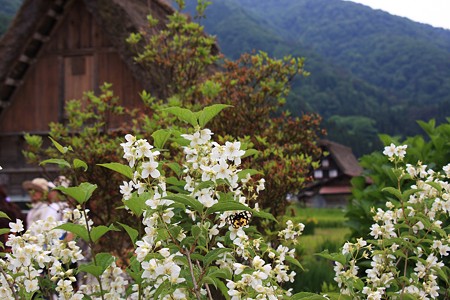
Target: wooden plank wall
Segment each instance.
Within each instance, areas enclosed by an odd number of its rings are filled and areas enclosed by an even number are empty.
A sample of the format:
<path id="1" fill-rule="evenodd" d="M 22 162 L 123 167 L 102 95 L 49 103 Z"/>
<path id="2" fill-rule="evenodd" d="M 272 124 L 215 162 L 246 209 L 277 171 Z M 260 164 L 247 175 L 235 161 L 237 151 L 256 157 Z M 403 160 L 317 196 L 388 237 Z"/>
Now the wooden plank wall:
<path id="1" fill-rule="evenodd" d="M 38 133 L 45 136 L 50 122 L 64 121 L 63 107 L 66 100 L 82 98 L 83 91 L 93 90 L 98 94 L 100 85 L 106 82 L 112 83 L 114 92 L 122 101 L 122 105 L 131 108 L 142 105 L 138 94 L 143 90 L 142 85 L 133 75 L 121 58 L 118 51 L 112 45 L 104 31 L 80 1 L 74 1 L 56 27 L 23 78 L 22 83 L 16 90 L 5 113 L 0 120 L 0 165 L 4 168 L 0 175 L 0 185 L 7 187 L 9 195 L 21 203 L 28 201 L 28 196 L 20 185 L 24 180 L 39 177 L 55 178 L 56 172 L 45 174 L 39 167 L 27 165 L 21 152 L 25 145 L 23 137 L 23 132 Z M 44 137 L 45 143 L 47 147 L 50 141 Z"/>

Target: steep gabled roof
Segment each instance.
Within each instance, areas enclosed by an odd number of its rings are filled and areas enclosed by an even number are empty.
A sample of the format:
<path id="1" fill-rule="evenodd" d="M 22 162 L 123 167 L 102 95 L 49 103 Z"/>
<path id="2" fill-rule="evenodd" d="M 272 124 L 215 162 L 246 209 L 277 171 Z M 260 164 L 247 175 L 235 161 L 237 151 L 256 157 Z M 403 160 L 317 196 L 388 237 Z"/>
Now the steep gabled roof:
<path id="1" fill-rule="evenodd" d="M 363 169 L 359 164 L 357 159 L 350 148 L 338 143 L 327 140 L 320 140 L 318 145 L 324 147 L 330 154 L 342 172 L 346 175 L 352 177 L 362 175 Z"/>
<path id="2" fill-rule="evenodd" d="M 52 33 L 71 6 L 84 4 L 104 31 L 134 75 L 142 81 L 144 87 L 155 90 L 164 86 L 163 82 L 164 78 L 153 77 L 149 81 L 149 73 L 133 61 L 133 54 L 125 41 L 131 32 L 136 32 L 147 24 L 146 16 L 150 13 L 156 18 L 161 21 L 159 26 L 163 26 L 169 14 L 173 13 L 173 8 L 163 0 L 25 0 L 4 36 L 0 39 L 0 115 L 4 107 L 8 106 L 15 90 L 21 83 L 29 67 L 34 63 L 46 41 L 50 38 Z"/>

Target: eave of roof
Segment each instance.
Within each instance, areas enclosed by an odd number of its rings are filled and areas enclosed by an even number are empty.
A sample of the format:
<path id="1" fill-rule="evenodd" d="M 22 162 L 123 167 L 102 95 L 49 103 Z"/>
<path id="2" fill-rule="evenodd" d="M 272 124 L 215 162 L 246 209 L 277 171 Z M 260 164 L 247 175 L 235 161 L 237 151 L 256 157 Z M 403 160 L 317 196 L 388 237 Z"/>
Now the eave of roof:
<path id="1" fill-rule="evenodd" d="M 327 140 L 320 140 L 319 143 L 320 146 L 324 146 L 330 154 L 342 172 L 347 175 L 353 177 L 362 175 L 363 169 L 359 164 L 357 159 L 350 148 L 338 143 Z"/>

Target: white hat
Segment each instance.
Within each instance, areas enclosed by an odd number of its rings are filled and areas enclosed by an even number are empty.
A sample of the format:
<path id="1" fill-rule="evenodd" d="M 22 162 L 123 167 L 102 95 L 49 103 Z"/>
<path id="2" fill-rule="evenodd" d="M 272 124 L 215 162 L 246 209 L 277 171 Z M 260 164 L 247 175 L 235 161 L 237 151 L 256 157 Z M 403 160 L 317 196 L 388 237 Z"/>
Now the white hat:
<path id="1" fill-rule="evenodd" d="M 34 190 L 44 192 L 48 192 L 49 188 L 49 183 L 46 179 L 42 178 L 36 178 L 31 181 L 27 181 L 23 182 L 22 187 L 26 190 Z"/>
<path id="2" fill-rule="evenodd" d="M 52 183 L 49 184 L 51 185 L 50 187 L 52 188 L 60 186 L 66 187 L 66 188 L 70 186 L 71 182 L 71 181 L 64 176 L 63 175 L 59 175 Z"/>

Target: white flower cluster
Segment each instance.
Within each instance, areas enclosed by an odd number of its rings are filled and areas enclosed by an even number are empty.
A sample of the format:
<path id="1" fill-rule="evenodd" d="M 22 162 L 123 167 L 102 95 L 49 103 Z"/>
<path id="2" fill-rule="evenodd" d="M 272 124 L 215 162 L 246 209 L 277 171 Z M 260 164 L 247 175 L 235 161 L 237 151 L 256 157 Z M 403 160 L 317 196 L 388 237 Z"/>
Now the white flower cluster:
<path id="1" fill-rule="evenodd" d="M 72 223 L 84 226 L 92 226 L 93 222 L 85 215 L 89 211 L 78 208 L 72 210 L 65 209 L 63 221 L 57 221 L 52 217 L 32 223 L 25 233 L 21 219 L 10 223 L 10 234 L 6 245 L 10 250 L 0 262 L 1 268 L 6 271 L 0 277 L 0 295 L 6 299 L 16 299 L 13 297 L 23 291 L 31 295 L 42 290 L 39 284 L 40 278 L 48 277 L 54 284 L 53 296 L 63 300 L 82 300 L 86 295 L 90 295 L 90 299 L 102 299 L 99 295 L 99 286 L 97 281 L 81 285 L 75 291 L 74 284 L 76 280 L 74 267 L 84 259 L 82 252 L 76 240 L 67 239 L 64 231 L 56 227 L 68 221 Z M 107 291 L 104 299 L 125 299 L 125 288 L 127 284 L 123 271 L 112 263 L 101 276 L 103 289 Z"/>
<path id="2" fill-rule="evenodd" d="M 14 299 L 11 287 L 17 288 L 14 293 L 21 289 L 25 290 L 28 294 L 40 290 L 38 278 L 47 272 L 51 278 L 60 288 L 58 291 L 62 299 L 83 299 L 82 294 L 74 295 L 72 284 L 76 280 L 73 270 L 66 267 L 69 265 L 83 258 L 81 251 L 74 241 L 67 242 L 61 239 L 65 231 L 57 229 L 52 229 L 64 222 L 62 221 L 57 221 L 50 217 L 45 220 L 39 220 L 33 223 L 27 231 L 23 233 L 24 230 L 22 222 L 19 220 L 10 223 L 10 234 L 6 246 L 10 247 L 10 252 L 5 254 L 4 260 L 0 260 L 0 264 L 4 270 L 8 270 L 12 274 L 21 274 L 16 277 L 8 276 L 9 284 L 2 284 L 0 291 L 0 296 L 8 297 L 6 299 Z M 2 277 L 3 283 L 6 278 Z"/>
<path id="3" fill-rule="evenodd" d="M 295 249 L 291 249 L 283 245 L 279 245 L 276 250 L 269 247 L 267 250 L 267 261 L 260 256 L 254 253 L 261 253 L 261 247 L 262 239 L 251 239 L 246 233 L 242 227 L 238 228 L 230 228 L 230 238 L 235 246 L 234 252 L 238 257 L 242 257 L 245 263 L 237 263 L 233 257 L 229 255 L 218 261 L 217 262 L 221 269 L 228 269 L 235 274 L 234 280 L 227 280 L 228 295 L 234 300 L 241 299 L 278 299 L 283 296 L 291 296 L 291 290 L 285 291 L 278 286 L 287 282 L 294 282 L 296 271 L 291 271 L 286 259 L 287 256 L 294 258 L 295 254 Z M 294 240 L 294 245 L 301 234 L 304 228 L 304 224 L 293 225 L 292 221 L 287 221 L 287 228 L 281 232 L 280 237 L 286 240 Z"/>
<path id="4" fill-rule="evenodd" d="M 156 160 L 160 153 L 160 152 L 156 150 L 151 151 L 154 147 L 148 143 L 146 139 L 136 139 L 136 137 L 130 134 L 125 135 L 126 142 L 121 144 L 124 151 L 124 157 L 128 162 L 131 168 L 135 167 L 134 177 L 132 181 L 126 182 L 124 181 L 120 187 L 120 191 L 123 196 L 124 200 L 129 200 L 134 189 L 135 191 L 136 189 L 139 195 L 145 192 L 145 188 L 148 186 L 152 186 L 151 180 L 160 178 L 161 174 L 158 168 L 159 164 Z"/>
<path id="5" fill-rule="evenodd" d="M 268 257 L 272 262 L 268 262 L 257 255 L 252 258 L 247 258 L 246 264 L 234 262 L 230 259 L 225 259 L 217 262 L 222 267 L 229 268 L 232 272 L 234 269 L 235 280 L 227 280 L 228 294 L 232 300 L 245 299 L 278 299 L 283 296 L 291 296 L 291 290 L 285 291 L 279 288 L 279 285 L 288 282 L 294 282 L 296 271 L 289 271 L 289 267 L 286 263 L 286 256 L 294 257 L 295 250 L 281 245 L 275 250 L 269 248 Z M 257 245 L 253 250 L 259 250 Z M 242 237 L 242 234 L 237 234 Z"/>
<path id="6" fill-rule="evenodd" d="M 127 142 L 122 144 L 125 153 L 124 157 L 135 171 L 133 180 L 121 186 L 125 206 L 134 193 L 141 195 L 148 192 L 149 197 L 145 202 L 147 206 L 143 216 L 144 236 L 136 242 L 136 258 L 143 270 L 141 285 L 133 284 L 131 299 L 138 299 L 138 293 L 146 299 L 154 298 L 156 292 L 164 285 L 168 291 L 164 299 L 185 299 L 194 292 L 185 283 L 196 279 L 191 277 L 203 268 L 200 262 L 190 264 L 190 254 L 196 248 L 186 249 L 186 233 L 193 234 L 193 226 L 199 230 L 193 236 L 204 241 L 210 250 L 226 249 L 224 236 L 220 234 L 229 224 L 226 235 L 231 243 L 227 245 L 232 252 L 225 251 L 222 257 L 215 264 L 233 274 L 233 280 L 227 280 L 228 294 L 233 299 L 251 299 L 250 295 L 254 295 L 256 299 L 277 299 L 282 295 L 291 295 L 279 286 L 285 282 L 293 282 L 295 273 L 289 269 L 286 257 L 294 257 L 294 250 L 280 245 L 276 250 L 269 247 L 265 253 L 270 262 L 266 262 L 258 253 L 262 253 L 261 246 L 262 238 L 253 238 L 246 233 L 251 213 L 239 211 L 227 211 L 207 216 L 204 211 L 222 201 L 235 201 L 258 210 L 257 204 L 253 202 L 264 188 L 264 179 L 255 182 L 250 175 L 240 176 L 241 157 L 245 154 L 240 142 L 226 142 L 223 146 L 211 140 L 213 134 L 208 128 L 189 134 L 182 135 L 190 144 L 182 148 L 185 156 L 182 176 L 184 195 L 198 202 L 204 207 L 203 212 L 190 206 L 181 212 L 177 207 L 167 191 L 161 163 L 157 162 L 158 151 L 152 151 L 153 147 L 145 140 L 137 140 L 134 136 L 126 135 Z M 280 233 L 280 238 L 296 240 L 304 228 L 303 224 L 294 226 L 291 222 L 287 222 L 287 228 Z M 201 285 L 198 290 L 201 295 L 206 295 L 209 291 L 206 285 Z M 193 273 L 182 272 L 191 268 Z M 234 224 L 228 220 L 236 220 Z M 184 222 L 191 222 L 187 226 Z"/>
<path id="7" fill-rule="evenodd" d="M 375 242 L 370 242 L 359 239 L 357 243 L 346 243 L 341 253 L 350 257 L 347 266 L 336 262 L 335 271 L 336 275 L 335 280 L 341 289 L 341 293 L 347 294 L 356 298 L 363 297 L 369 299 L 394 299 L 409 295 L 419 299 L 436 299 L 439 295 L 438 272 L 444 265 L 442 259 L 450 254 L 450 238 L 442 228 L 443 221 L 448 220 L 450 213 L 450 203 L 449 164 L 443 168 L 443 173 L 427 170 L 426 166 L 419 162 L 417 166 L 407 165 L 401 174 L 408 174 L 416 183 L 411 185 L 407 200 L 397 204 L 386 202 L 386 210 L 379 208 L 374 212 L 374 223 L 371 227 L 370 235 L 374 238 Z M 353 283 L 358 279 L 358 261 L 370 259 L 370 268 L 365 270 L 364 287 L 358 291 Z M 392 158 L 394 154 L 400 157 L 404 157 L 403 151 L 407 146 L 400 148 L 392 146 L 385 150 L 385 154 Z M 395 285 L 394 291 L 389 289 Z"/>
<path id="8" fill-rule="evenodd" d="M 390 145 L 385 147 L 383 153 L 383 154 L 388 156 L 389 160 L 394 161 L 395 159 L 399 159 L 401 160 L 405 157 L 406 153 L 407 145 L 395 146 L 395 144 L 391 143 Z"/>
<path id="9" fill-rule="evenodd" d="M 298 241 L 298 237 L 302 235 L 305 226 L 302 222 L 294 226 L 292 220 L 287 220 L 286 223 L 287 227 L 283 230 L 281 230 L 278 234 L 279 237 L 284 239 L 285 240 L 292 240 L 295 245 Z"/>
<path id="10" fill-rule="evenodd" d="M 187 191 L 191 192 L 194 197 L 206 207 L 210 207 L 218 202 L 217 196 L 215 195 L 213 186 L 201 189 L 196 189 L 200 182 L 194 180 L 196 177 L 201 176 L 201 182 L 214 181 L 221 179 L 229 183 L 230 187 L 235 190 L 238 186 L 238 172 L 240 171 L 237 167 L 241 162 L 241 156 L 246 152 L 240 149 L 240 142 L 228 142 L 223 146 L 211 141 L 212 132 L 208 129 L 204 129 L 194 133 L 193 135 L 186 134 L 181 136 L 190 141 L 189 147 L 184 147 L 184 152 L 186 156 L 186 163 L 184 167 L 186 186 L 183 188 Z M 245 197 L 239 201 L 245 204 Z M 237 192 L 239 196 L 239 190 Z"/>
<path id="11" fill-rule="evenodd" d="M 10 223 L 11 231 L 7 245 L 11 250 L 0 263 L 0 296 L 10 299 L 23 294 L 40 296 L 40 277 L 49 278 L 53 283 L 51 294 L 59 299 L 157 299 L 181 299 L 211 297 L 211 280 L 221 280 L 228 288 L 228 296 L 232 299 L 278 299 L 292 295 L 281 286 L 285 283 L 294 281 L 295 273 L 289 266 L 295 259 L 295 251 L 281 243 L 274 249 L 250 226 L 252 215 L 264 216 L 265 212 L 260 212 L 256 200 L 265 183 L 264 179 L 255 180 L 251 176 L 253 170 L 240 170 L 241 160 L 245 153 L 240 142 L 225 142 L 224 146 L 210 140 L 213 134 L 209 129 L 198 130 L 192 134 L 181 135 L 190 145 L 183 147 L 184 163 L 180 166 L 169 165 L 159 159 L 162 154 L 146 141 L 127 134 L 123 144 L 124 156 L 133 172 L 132 180 L 123 182 L 120 189 L 126 208 L 136 213 L 136 203 L 139 202 L 143 227 L 135 244 L 134 254 L 126 273 L 112 259 L 98 280 L 84 284 L 77 280 L 78 288 L 74 288 L 76 271 L 70 267 L 75 263 L 84 264 L 82 251 L 76 240 L 62 239 L 64 231 L 54 228 L 64 222 L 71 222 L 71 228 L 91 230 L 94 224 L 87 216 L 88 210 L 78 207 L 65 213 L 64 221 L 49 219 L 34 223 L 26 233 L 20 221 Z M 286 228 L 279 233 L 279 240 L 295 244 L 305 226 L 287 221 Z M 97 273 L 100 265 L 81 266 L 80 271 Z M 166 166 L 171 167 L 178 177 L 165 178 Z M 226 205 L 235 210 L 228 211 Z M 131 237 L 134 232 L 127 230 Z"/>
<path id="12" fill-rule="evenodd" d="M 142 277 L 145 281 L 153 283 L 158 287 L 165 282 L 171 283 L 169 285 L 175 286 L 186 281 L 182 276 L 180 276 L 181 269 L 180 265 L 176 262 L 176 258 L 182 256 L 182 254 L 178 252 L 171 254 L 169 248 L 160 248 L 157 252 L 158 256 L 149 260 L 137 259 L 140 261 L 143 270 Z M 189 292 L 184 288 L 175 288 L 171 296 L 167 296 L 167 299 L 186 299 Z M 155 298 L 154 294 L 156 290 L 154 286 L 148 284 L 144 289 L 143 293 L 146 299 Z M 138 292 L 139 287 L 136 283 L 133 287 L 134 293 L 131 295 L 131 299 L 138 299 Z"/>
<path id="13" fill-rule="evenodd" d="M 102 285 L 102 289 L 106 291 L 103 299 L 114 300 L 119 300 L 126 299 L 126 289 L 128 282 L 127 277 L 121 268 L 117 267 L 115 262 L 112 262 L 110 266 L 108 266 L 104 272 L 100 277 Z M 100 295 L 100 287 L 98 283 L 95 283 L 82 285 L 79 289 L 77 293 L 83 295 Z M 99 300 L 103 298 L 98 296 L 90 296 L 91 299 Z M 62 298 L 65 299 L 73 299 L 71 298 Z"/>

